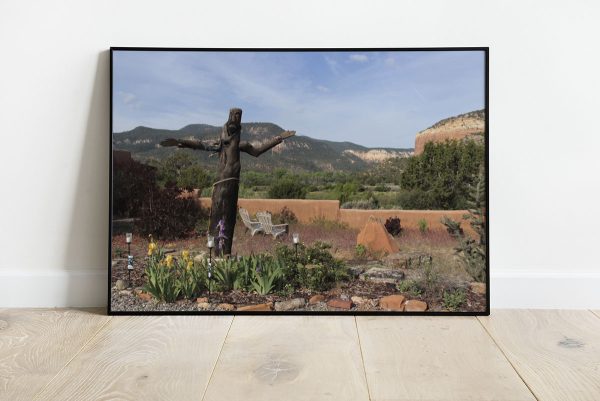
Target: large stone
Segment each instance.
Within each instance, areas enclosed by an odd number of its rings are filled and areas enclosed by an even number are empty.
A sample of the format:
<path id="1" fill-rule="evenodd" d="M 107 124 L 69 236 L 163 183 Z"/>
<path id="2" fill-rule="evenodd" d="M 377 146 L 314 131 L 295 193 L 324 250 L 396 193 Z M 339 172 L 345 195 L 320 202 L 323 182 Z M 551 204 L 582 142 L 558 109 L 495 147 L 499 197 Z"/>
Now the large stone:
<path id="1" fill-rule="evenodd" d="M 115 284 L 115 288 L 120 291 L 121 290 L 123 290 L 128 287 L 128 284 L 126 280 L 124 280 L 118 279 Z"/>
<path id="2" fill-rule="evenodd" d="M 207 302 L 199 302 L 201 303 L 197 303 L 197 308 L 200 310 L 208 310 L 210 308 L 211 304 Z"/>
<path id="3" fill-rule="evenodd" d="M 397 284 L 404 279 L 404 274 L 402 271 L 388 268 L 380 267 L 371 267 L 365 272 L 360 275 L 360 280 L 368 280 L 376 282 Z"/>
<path id="4" fill-rule="evenodd" d="M 486 285 L 485 283 L 475 282 L 471 282 L 470 284 L 469 282 L 470 288 L 470 290 L 475 293 L 481 295 L 485 295 L 486 293 Z"/>
<path id="5" fill-rule="evenodd" d="M 327 302 L 327 306 L 331 308 L 347 310 L 351 309 L 353 303 L 349 300 L 337 299 L 333 299 Z"/>
<path id="6" fill-rule="evenodd" d="M 259 304 L 242 306 L 237 309 L 239 311 L 271 311 L 272 307 L 271 303 L 266 303 L 262 304 Z"/>
<path id="7" fill-rule="evenodd" d="M 404 305 L 404 311 L 407 312 L 422 312 L 426 311 L 428 306 L 426 302 L 417 300 L 408 300 Z"/>
<path id="8" fill-rule="evenodd" d="M 368 222 L 358 235 L 356 244 L 365 246 L 370 252 L 381 252 L 388 254 L 398 252 L 399 249 L 387 231 L 382 221 L 370 215 Z"/>
<path id="9" fill-rule="evenodd" d="M 324 301 L 325 300 L 325 296 L 321 294 L 316 294 L 309 299 L 309 305 L 314 305 Z"/>
<path id="10" fill-rule="evenodd" d="M 197 303 L 205 303 L 209 302 L 208 298 L 206 297 L 198 297 L 196 300 Z"/>
<path id="11" fill-rule="evenodd" d="M 404 305 L 405 297 L 401 295 L 390 295 L 383 297 L 379 300 L 379 306 L 383 309 L 387 311 L 404 311 Z"/>
<path id="12" fill-rule="evenodd" d="M 275 310 L 278 311 L 287 311 L 297 309 L 303 307 L 305 304 L 305 300 L 302 298 L 296 298 L 289 300 L 276 302 L 275 305 Z"/>

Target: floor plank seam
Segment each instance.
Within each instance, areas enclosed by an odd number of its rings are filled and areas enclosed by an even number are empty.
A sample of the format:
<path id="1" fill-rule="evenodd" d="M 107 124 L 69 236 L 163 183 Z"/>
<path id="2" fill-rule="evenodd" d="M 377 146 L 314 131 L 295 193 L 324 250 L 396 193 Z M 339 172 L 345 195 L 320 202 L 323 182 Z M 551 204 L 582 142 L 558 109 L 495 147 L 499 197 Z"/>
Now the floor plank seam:
<path id="1" fill-rule="evenodd" d="M 51 384 L 66 368 L 87 346 L 93 339 L 97 337 L 100 332 L 105 329 L 106 326 L 112 321 L 113 317 L 109 316 L 105 323 L 83 344 L 80 348 L 49 381 L 31 398 L 35 401 Z"/>
<path id="2" fill-rule="evenodd" d="M 476 317 L 477 320 L 487 334 L 495 345 L 499 350 L 504 357 L 527 388 L 535 399 L 535 400 L 540 401 L 540 400 L 521 374 L 513 363 L 503 349 L 499 344 L 494 337 L 486 327 L 481 321 L 479 317 Z"/>
<path id="3" fill-rule="evenodd" d="M 593 315 L 599 318 L 600 318 L 600 311 L 598 312 L 594 310 L 589 310 Z"/>
<path id="4" fill-rule="evenodd" d="M 208 380 L 204 390 L 201 398 L 200 401 L 204 401 L 209 387 L 213 378 L 214 373 L 218 364 L 225 344 L 229 335 L 232 326 L 236 316 L 234 315 L 231 320 L 230 324 L 227 331 L 221 346 L 219 352 L 212 369 Z"/>
<path id="5" fill-rule="evenodd" d="M 361 359 L 361 361 L 363 369 L 363 373 L 367 390 L 368 397 L 369 401 L 372 401 L 371 392 L 369 385 L 369 384 L 366 373 L 366 368 L 364 358 L 360 336 L 357 320 L 357 316 L 354 316 L 355 325 L 356 329 Z"/>

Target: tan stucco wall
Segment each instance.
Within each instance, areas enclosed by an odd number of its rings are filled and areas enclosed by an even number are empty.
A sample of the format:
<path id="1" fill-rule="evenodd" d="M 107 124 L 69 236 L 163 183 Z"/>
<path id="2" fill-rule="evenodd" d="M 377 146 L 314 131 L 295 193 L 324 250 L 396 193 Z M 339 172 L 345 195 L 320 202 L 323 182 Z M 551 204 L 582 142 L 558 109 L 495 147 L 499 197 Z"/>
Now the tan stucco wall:
<path id="1" fill-rule="evenodd" d="M 441 211 L 437 210 L 374 210 L 340 209 L 338 200 L 309 200 L 287 199 L 238 199 L 238 206 L 247 209 L 251 216 L 260 211 L 268 211 L 274 214 L 279 213 L 284 206 L 290 209 L 296 216 L 301 223 L 307 223 L 316 218 L 338 221 L 348 224 L 350 228 L 361 229 L 367 224 L 369 216 L 380 218 L 383 222 L 390 217 L 400 217 L 402 228 L 413 229 L 418 229 L 420 219 L 427 220 L 428 228 L 433 230 L 446 228 L 440 221 L 444 215 L 458 221 L 463 221 L 463 215 L 468 212 L 464 210 Z M 202 207 L 209 208 L 211 204 L 211 198 L 198 198 Z M 473 233 L 467 221 L 463 222 L 462 227 L 468 232 Z"/>
<path id="2" fill-rule="evenodd" d="M 252 215 L 259 211 L 268 211 L 273 214 L 277 214 L 285 207 L 292 211 L 296 216 L 299 222 L 307 223 L 316 218 L 322 218 L 334 221 L 338 219 L 339 200 L 310 200 L 288 199 L 238 199 L 238 207 L 243 207 Z M 200 198 L 201 206 L 208 208 L 211 204 L 211 198 Z"/>

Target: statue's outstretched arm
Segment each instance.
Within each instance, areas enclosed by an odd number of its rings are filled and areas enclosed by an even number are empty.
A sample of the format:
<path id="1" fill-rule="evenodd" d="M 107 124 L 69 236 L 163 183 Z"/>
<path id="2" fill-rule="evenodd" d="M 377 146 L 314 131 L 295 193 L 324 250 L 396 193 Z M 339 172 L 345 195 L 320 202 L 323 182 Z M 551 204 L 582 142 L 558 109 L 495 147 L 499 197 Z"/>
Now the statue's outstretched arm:
<path id="1" fill-rule="evenodd" d="M 220 148 L 219 144 L 208 145 L 198 140 L 190 139 L 176 139 L 170 138 L 160 142 L 160 145 L 166 147 L 172 146 L 176 146 L 180 148 L 188 148 L 200 150 L 219 152 Z"/>
<path id="2" fill-rule="evenodd" d="M 264 143 L 255 146 L 250 143 L 245 141 L 241 142 L 240 141 L 239 150 L 245 152 L 255 157 L 257 157 L 268 150 L 281 143 L 285 139 L 294 135 L 295 135 L 295 131 L 286 131 L 281 134 Z"/>

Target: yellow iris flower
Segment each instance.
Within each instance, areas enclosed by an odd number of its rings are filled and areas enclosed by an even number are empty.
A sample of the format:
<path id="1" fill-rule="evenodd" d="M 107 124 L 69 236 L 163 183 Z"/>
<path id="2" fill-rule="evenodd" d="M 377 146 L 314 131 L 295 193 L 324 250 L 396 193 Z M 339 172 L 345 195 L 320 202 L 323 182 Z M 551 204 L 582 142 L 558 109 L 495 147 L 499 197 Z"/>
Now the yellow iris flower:
<path id="1" fill-rule="evenodd" d="M 173 266 L 173 256 L 171 255 L 167 255 L 165 259 L 165 263 L 168 268 L 169 266 L 169 268 Z"/>
<path id="2" fill-rule="evenodd" d="M 183 250 L 181 254 L 183 259 L 185 260 L 189 259 L 190 253 L 188 250 Z"/>
<path id="3" fill-rule="evenodd" d="M 157 246 L 154 242 L 150 242 L 148 246 L 148 256 L 151 256 L 154 252 L 156 250 Z"/>
<path id="4" fill-rule="evenodd" d="M 191 261 L 188 261 L 186 268 L 188 271 L 192 269 L 193 267 L 193 261 L 189 260 Z"/>

